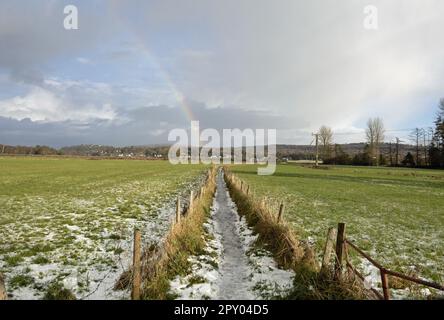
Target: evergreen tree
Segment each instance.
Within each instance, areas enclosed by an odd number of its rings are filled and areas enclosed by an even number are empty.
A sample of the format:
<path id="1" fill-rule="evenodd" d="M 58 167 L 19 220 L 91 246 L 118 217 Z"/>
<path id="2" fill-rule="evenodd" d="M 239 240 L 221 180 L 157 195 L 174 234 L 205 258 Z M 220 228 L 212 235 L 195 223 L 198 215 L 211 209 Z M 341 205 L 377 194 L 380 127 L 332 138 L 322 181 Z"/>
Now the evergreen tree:
<path id="1" fill-rule="evenodd" d="M 401 161 L 402 165 L 410 167 L 415 167 L 416 165 L 413 155 L 409 152 L 408 152 L 404 159 Z"/>
<path id="2" fill-rule="evenodd" d="M 435 127 L 433 139 L 432 144 L 430 148 L 430 162 L 432 166 L 438 167 L 444 167 L 444 98 L 440 100 L 438 113 L 435 122 Z"/>

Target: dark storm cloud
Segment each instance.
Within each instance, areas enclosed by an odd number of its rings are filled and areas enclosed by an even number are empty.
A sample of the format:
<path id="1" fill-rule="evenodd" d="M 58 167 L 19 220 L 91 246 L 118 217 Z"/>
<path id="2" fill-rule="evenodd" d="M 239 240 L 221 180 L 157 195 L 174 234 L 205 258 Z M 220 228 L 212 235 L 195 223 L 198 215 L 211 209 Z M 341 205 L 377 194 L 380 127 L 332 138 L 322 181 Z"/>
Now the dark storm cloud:
<path id="1" fill-rule="evenodd" d="M 189 129 L 190 124 L 188 119 L 180 107 L 154 106 L 135 109 L 118 115 L 116 121 L 96 120 L 85 122 L 75 122 L 71 121 L 49 122 L 33 121 L 29 119 L 17 120 L 0 116 L 0 136 L 3 143 L 17 145 L 26 145 L 45 144 L 57 147 L 85 143 L 112 145 L 140 145 L 168 143 L 167 137 L 170 130 L 176 128 Z M 189 106 L 195 116 L 195 120 L 199 120 L 201 129 L 214 128 L 218 130 L 235 128 L 270 129 L 276 128 L 285 129 L 304 124 L 293 121 L 289 118 L 270 115 L 261 111 L 240 111 L 236 108 L 208 108 L 203 104 L 189 101 Z M 232 117 L 235 112 L 236 116 Z"/>
<path id="2" fill-rule="evenodd" d="M 30 68 L 41 68 L 46 64 L 64 55 L 70 55 L 75 57 L 75 54 L 95 47 L 99 41 L 111 35 L 113 31 L 110 17 L 101 15 L 100 11 L 93 9 L 96 1 L 84 2 L 79 6 L 82 11 L 81 22 L 83 26 L 74 32 L 70 32 L 64 29 L 63 22 L 65 16 L 63 12 L 63 7 L 71 2 L 68 1 L 1 1 L 0 6 L 0 41 L 1 45 L 0 62 L 0 67 L 14 71 L 14 77 L 18 78 L 23 74 L 26 79 L 29 73 L 17 71 Z M 98 24 L 99 20 L 103 22 Z"/>

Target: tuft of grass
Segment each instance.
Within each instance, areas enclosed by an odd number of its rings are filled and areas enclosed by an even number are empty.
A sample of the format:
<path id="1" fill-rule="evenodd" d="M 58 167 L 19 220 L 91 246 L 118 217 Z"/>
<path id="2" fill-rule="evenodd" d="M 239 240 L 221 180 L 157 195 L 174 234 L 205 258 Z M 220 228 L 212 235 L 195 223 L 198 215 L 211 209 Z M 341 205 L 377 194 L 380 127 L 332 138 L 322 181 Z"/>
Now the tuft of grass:
<path id="1" fill-rule="evenodd" d="M 57 282 L 52 282 L 54 283 L 50 283 L 46 291 L 44 296 L 44 300 L 76 300 L 76 296 L 72 293 L 72 291 L 64 287 L 61 283 Z"/>
<path id="2" fill-rule="evenodd" d="M 34 284 L 34 278 L 31 276 L 22 274 L 20 275 L 15 275 L 15 276 L 11 278 L 10 283 L 9 283 L 12 288 L 16 289 L 16 288 L 32 286 L 30 285 Z"/>
<path id="3" fill-rule="evenodd" d="M 296 275 L 294 280 L 293 289 L 285 299 L 324 300 L 363 300 L 373 298 L 372 294 L 363 287 L 361 280 L 351 275 L 344 275 L 341 281 L 333 280 L 333 272 L 329 272 L 321 273 L 304 267 L 304 266 L 300 266 L 294 269 Z"/>
<path id="4" fill-rule="evenodd" d="M 132 270 L 126 270 L 121 274 L 119 278 L 115 284 L 113 289 L 116 290 L 124 290 L 130 287 L 132 278 Z"/>
<path id="5" fill-rule="evenodd" d="M 114 254 L 118 255 L 124 252 L 124 249 L 122 248 L 115 248 L 114 250 L 113 248 Z"/>
<path id="6" fill-rule="evenodd" d="M 124 238 L 122 235 L 115 234 L 111 234 L 110 236 L 109 234 L 109 239 L 114 240 L 120 240 Z"/>
<path id="7" fill-rule="evenodd" d="M 199 284 L 204 283 L 206 282 L 205 278 L 204 278 L 201 276 L 196 275 L 194 276 L 189 279 L 189 283 L 188 285 L 189 287 L 195 284 Z"/>
<path id="8" fill-rule="evenodd" d="M 18 255 L 14 255 L 6 256 L 4 260 L 5 260 L 6 264 L 11 267 L 15 267 L 19 265 L 22 261 L 23 263 L 23 258 L 22 256 L 17 254 Z"/>
<path id="9" fill-rule="evenodd" d="M 39 256 L 35 258 L 32 261 L 32 263 L 42 265 L 50 263 L 50 261 L 47 257 L 43 256 Z"/>

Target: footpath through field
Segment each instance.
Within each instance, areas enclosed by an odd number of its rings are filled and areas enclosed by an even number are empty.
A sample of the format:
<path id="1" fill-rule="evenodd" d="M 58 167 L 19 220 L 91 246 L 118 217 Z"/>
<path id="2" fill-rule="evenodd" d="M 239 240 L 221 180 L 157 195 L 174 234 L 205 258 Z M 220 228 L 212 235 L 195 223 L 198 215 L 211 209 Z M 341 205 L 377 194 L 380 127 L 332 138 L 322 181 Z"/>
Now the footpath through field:
<path id="1" fill-rule="evenodd" d="M 224 179 L 224 173 L 220 169 L 216 179 L 217 187 L 211 210 L 211 217 L 205 225 L 207 246 L 204 254 L 190 258 L 193 264 L 192 273 L 184 277 L 178 277 L 171 282 L 172 293 L 176 294 L 179 299 L 220 299 L 224 300 L 239 299 L 267 299 L 285 296 L 292 288 L 294 273 L 290 271 L 279 269 L 270 252 L 256 244 L 257 235 L 248 226 L 244 217 L 240 217 L 235 204 L 230 197 L 228 189 Z"/>
<path id="2" fill-rule="evenodd" d="M 220 172 L 217 177 L 217 192 L 215 196 L 215 201 L 219 204 L 213 218 L 216 226 L 216 230 L 221 236 L 221 242 L 223 250 L 222 261 L 220 267 L 220 273 L 221 275 L 218 299 L 252 299 L 248 284 L 249 266 L 248 261 L 242 240 L 240 234 L 238 226 L 239 218 L 238 213 L 234 210 L 232 201 L 223 177 L 223 172 Z"/>

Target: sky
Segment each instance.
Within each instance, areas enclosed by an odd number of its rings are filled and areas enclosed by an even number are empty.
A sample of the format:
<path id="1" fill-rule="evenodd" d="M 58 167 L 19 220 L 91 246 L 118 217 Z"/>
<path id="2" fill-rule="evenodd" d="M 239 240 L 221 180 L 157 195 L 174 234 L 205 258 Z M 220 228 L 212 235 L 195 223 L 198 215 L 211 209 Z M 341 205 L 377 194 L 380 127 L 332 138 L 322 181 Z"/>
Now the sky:
<path id="1" fill-rule="evenodd" d="M 432 126 L 440 97 L 444 97 L 444 44 L 442 40 L 444 27 L 444 2 L 440 0 L 310 0 L 239 0 L 207 1 L 203 0 L 119 1 L 2 0 L 0 4 L 0 143 L 19 145 L 48 145 L 56 147 L 79 144 L 130 145 L 166 144 L 169 131 L 175 128 L 190 128 L 190 120 L 199 120 L 201 128 L 250 128 L 277 129 L 277 143 L 296 144 L 310 144 L 312 135 L 322 124 L 333 128 L 335 143 L 363 141 L 365 125 L 369 117 L 381 117 L 387 130 L 386 142 L 398 136 L 406 140 L 411 128 Z M 78 30 L 65 30 L 64 25 L 64 7 L 70 3 L 78 8 Z M 370 4 L 378 9 L 378 29 L 364 29 L 364 8 Z"/>

